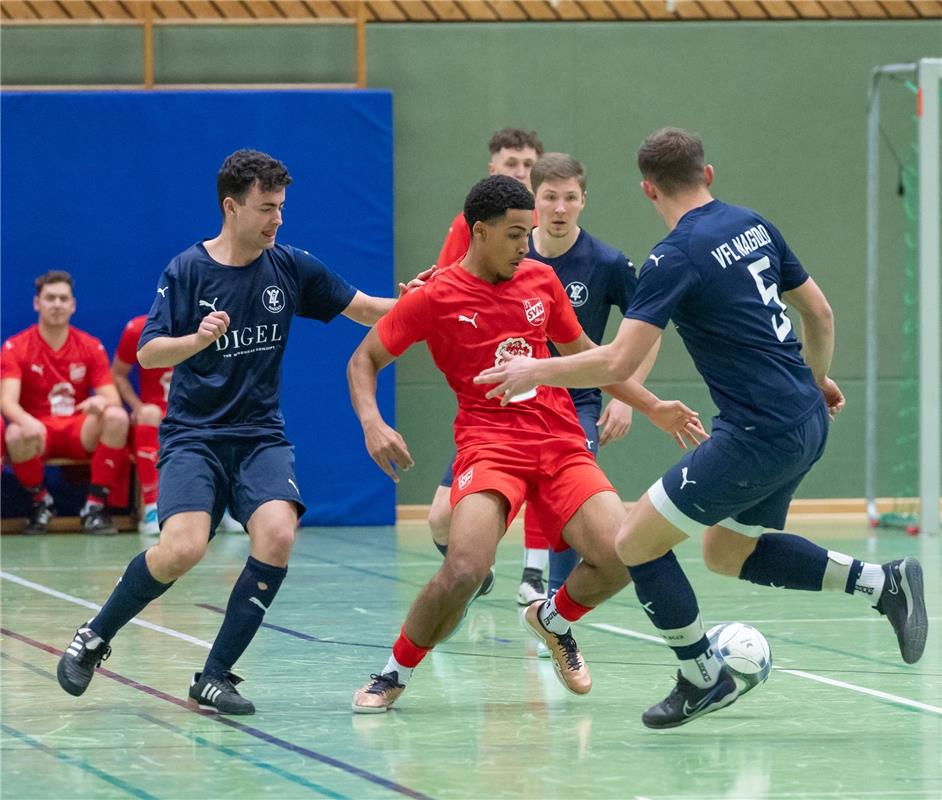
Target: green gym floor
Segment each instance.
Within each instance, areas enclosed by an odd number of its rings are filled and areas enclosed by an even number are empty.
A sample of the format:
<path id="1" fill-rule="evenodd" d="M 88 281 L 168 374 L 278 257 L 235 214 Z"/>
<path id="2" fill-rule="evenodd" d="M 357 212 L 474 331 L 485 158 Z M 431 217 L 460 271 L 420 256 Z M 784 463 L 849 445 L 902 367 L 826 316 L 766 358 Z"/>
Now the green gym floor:
<path id="1" fill-rule="evenodd" d="M 440 562 L 424 527 L 307 529 L 300 533 L 287 580 L 255 640 L 237 667 L 258 710 L 252 717 L 223 717 L 191 711 L 183 704 L 191 673 L 200 668 L 248 549 L 245 535 L 220 534 L 203 562 L 115 638 L 113 653 L 82 698 L 68 697 L 55 682 L 56 661 L 79 623 L 90 617 L 142 543 L 135 534 L 100 539 L 78 535 L 2 538 L 2 775 L 3 798 L 308 798 L 750 798 L 868 798 L 882 800 L 942 797 L 942 669 L 940 665 L 938 540 L 884 531 L 874 538 L 860 520 L 818 520 L 791 526 L 823 544 L 877 562 L 908 554 L 924 560 L 931 630 L 925 657 L 914 667 L 901 663 L 890 626 L 861 600 L 844 595 L 773 591 L 706 573 L 690 541 L 677 551 L 699 595 L 704 621 L 741 620 L 760 628 L 771 644 L 776 668 L 768 682 L 730 708 L 673 731 L 652 732 L 641 726 L 640 712 L 669 692 L 675 668 L 671 652 L 658 642 L 631 588 L 587 616 L 574 631 L 595 679 L 591 694 L 582 697 L 566 694 L 519 625 L 514 596 L 520 573 L 521 533 L 516 525 L 500 545 L 495 591 L 475 603 L 462 630 L 428 657 L 391 713 L 355 716 L 349 709 L 353 691 L 382 666 L 411 600 Z"/>

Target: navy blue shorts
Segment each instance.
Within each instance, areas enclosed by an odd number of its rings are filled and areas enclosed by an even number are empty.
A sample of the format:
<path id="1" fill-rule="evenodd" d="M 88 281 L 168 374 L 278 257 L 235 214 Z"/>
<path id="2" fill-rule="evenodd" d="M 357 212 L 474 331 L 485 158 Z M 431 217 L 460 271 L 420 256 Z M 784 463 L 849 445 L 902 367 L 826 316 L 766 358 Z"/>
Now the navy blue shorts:
<path id="1" fill-rule="evenodd" d="M 271 500 L 283 500 L 296 503 L 299 518 L 306 511 L 296 480 L 294 448 L 282 433 L 266 432 L 260 435 L 229 435 L 215 431 L 208 434 L 188 431 L 166 435 L 161 430 L 159 469 L 158 516 L 161 524 L 174 514 L 193 511 L 205 511 L 211 515 L 211 532 L 218 524 L 228 506 L 234 518 L 244 526 L 258 507 Z"/>
<path id="2" fill-rule="evenodd" d="M 601 412 L 601 406 L 597 403 L 588 403 L 581 406 L 576 406 L 577 415 L 585 433 L 587 449 L 597 458 L 599 448 L 598 437 L 598 422 Z M 451 458 L 440 482 L 441 486 L 450 488 L 453 483 L 453 466 L 457 453 L 455 452 Z"/>
<path id="3" fill-rule="evenodd" d="M 760 438 L 715 417 L 710 439 L 688 453 L 648 490 L 648 495 L 655 507 L 669 522 L 689 535 L 697 535 L 706 527 L 717 524 L 748 535 L 759 535 L 763 529 L 783 530 L 793 494 L 803 478 L 823 453 L 828 431 L 827 409 L 823 401 L 811 416 L 793 429 L 765 438 Z"/>

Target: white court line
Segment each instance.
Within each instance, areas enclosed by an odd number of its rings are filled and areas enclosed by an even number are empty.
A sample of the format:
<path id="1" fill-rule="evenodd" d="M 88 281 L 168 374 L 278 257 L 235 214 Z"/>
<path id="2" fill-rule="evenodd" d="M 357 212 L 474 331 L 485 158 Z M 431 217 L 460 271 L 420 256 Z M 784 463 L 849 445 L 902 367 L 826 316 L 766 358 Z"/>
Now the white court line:
<path id="1" fill-rule="evenodd" d="M 896 703 L 906 705 L 937 714 L 942 716 L 942 708 L 926 704 L 880 691 L 867 688 L 802 671 L 784 668 L 772 667 L 779 671 L 825 684 L 848 689 Z"/>
<path id="2" fill-rule="evenodd" d="M 422 561 L 404 562 L 385 561 L 379 562 L 364 562 L 353 565 L 359 568 L 373 568 L 377 569 L 394 567 L 398 568 L 403 567 L 407 568 L 437 566 L 431 558 Z M 88 565 L 60 566 L 49 565 L 33 566 L 24 566 L 20 569 L 33 572 L 89 572 Z M 348 569 L 348 565 L 340 563 L 318 563 L 298 560 L 290 563 L 291 572 L 308 569 Z M 224 564 L 211 564 L 201 563 L 199 567 L 200 571 L 231 571 L 233 567 L 232 563 Z M 124 571 L 127 566 L 127 562 L 112 564 L 95 564 L 95 571 Z"/>
<path id="3" fill-rule="evenodd" d="M 4 571 L 0 571 L 0 578 L 69 602 L 97 611 L 102 607 L 96 604 L 20 577 Z M 210 649 L 212 645 L 206 641 L 175 630 L 151 623 L 134 617 L 130 623 L 174 637 L 195 645 Z"/>
<path id="4" fill-rule="evenodd" d="M 776 670 L 840 688 L 848 689 L 903 705 L 912 707 L 942 715 L 942 709 L 906 698 L 797 670 L 774 667 Z M 99 610 L 102 606 L 0 570 L 0 578 L 92 610 Z M 169 628 L 135 618 L 131 622 L 145 628 L 171 636 L 207 649 L 211 648 L 211 643 Z M 588 623 L 588 626 L 620 635 L 666 645 L 663 638 L 603 623 Z"/>
<path id="5" fill-rule="evenodd" d="M 930 712 L 942 716 L 942 708 L 922 703 L 918 701 L 880 691 L 802 671 L 773 666 L 774 670 L 778 671 L 837 687 L 854 691 L 898 704 Z M 647 634 L 603 623 L 588 623 L 588 626 L 627 637 L 649 641 L 666 646 L 666 642 L 660 637 Z"/>

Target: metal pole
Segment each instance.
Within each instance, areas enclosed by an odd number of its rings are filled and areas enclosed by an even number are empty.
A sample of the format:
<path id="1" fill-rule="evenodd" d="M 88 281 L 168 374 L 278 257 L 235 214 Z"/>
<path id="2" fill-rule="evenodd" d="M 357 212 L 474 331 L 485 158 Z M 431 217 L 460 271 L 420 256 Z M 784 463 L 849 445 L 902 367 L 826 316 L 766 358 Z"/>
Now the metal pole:
<path id="1" fill-rule="evenodd" d="M 942 75 L 942 59 L 921 59 L 918 65 L 918 93 L 917 106 L 919 141 L 919 325 L 919 389 L 920 445 L 919 449 L 920 529 L 924 534 L 938 536 L 940 529 L 940 461 L 942 457 L 942 439 L 940 435 L 940 225 L 939 88 Z"/>
<path id="2" fill-rule="evenodd" d="M 878 275 L 879 130 L 880 114 L 880 67 L 871 72 L 870 98 L 867 121 L 867 146 L 868 150 L 867 173 L 867 217 L 866 292 L 865 317 L 866 321 L 865 428 L 865 494 L 868 520 L 871 525 L 877 525 L 879 521 L 876 498 L 877 444 L 876 436 L 878 413 L 877 403 L 878 363 L 878 332 L 877 309 Z"/>
<path id="3" fill-rule="evenodd" d="M 867 145 L 868 149 L 867 184 L 866 321 L 865 339 L 866 343 L 865 382 L 865 495 L 868 520 L 872 526 L 880 522 L 876 499 L 877 493 L 876 480 L 878 460 L 877 432 L 879 415 L 878 402 L 878 292 L 879 258 L 878 245 L 880 168 L 879 145 L 880 101 L 880 79 L 883 75 L 915 72 L 916 65 L 899 63 L 877 66 L 872 70 L 867 121 Z"/>

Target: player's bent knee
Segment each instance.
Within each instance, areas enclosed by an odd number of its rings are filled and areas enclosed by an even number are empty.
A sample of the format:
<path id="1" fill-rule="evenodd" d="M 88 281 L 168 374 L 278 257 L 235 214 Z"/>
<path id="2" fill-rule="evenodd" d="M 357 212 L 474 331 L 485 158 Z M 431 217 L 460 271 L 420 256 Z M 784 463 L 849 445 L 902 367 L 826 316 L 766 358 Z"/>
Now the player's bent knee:
<path id="1" fill-rule="evenodd" d="M 446 560 L 439 572 L 438 579 L 443 582 L 446 590 L 457 595 L 470 597 L 477 589 L 488 575 L 490 564 L 479 564 L 470 559 L 453 559 L 450 563 Z"/>
<path id="2" fill-rule="evenodd" d="M 431 503 L 427 519 L 434 541 L 440 544 L 448 544 L 449 534 L 452 512 L 450 501 L 450 489 L 444 491 L 444 487 L 439 487 Z"/>
<path id="3" fill-rule="evenodd" d="M 286 564 L 290 556 L 295 539 L 295 530 L 293 526 L 284 524 L 267 527 L 254 536 L 252 546 L 253 556 L 266 563 L 279 565 Z"/>
<path id="4" fill-rule="evenodd" d="M 154 557 L 160 572 L 172 580 L 176 580 L 198 564 L 205 554 L 207 547 L 207 542 L 195 540 L 191 537 L 176 537 L 168 541 L 161 541 L 156 547 Z"/>
<path id="5" fill-rule="evenodd" d="M 434 541 L 440 544 L 448 544 L 451 515 L 451 507 L 447 506 L 443 508 L 433 505 L 430 509 L 428 516 L 428 524 L 431 530 Z"/>
<path id="6" fill-rule="evenodd" d="M 705 566 L 711 571 L 718 574 L 734 577 L 739 577 L 744 562 L 755 546 L 755 539 L 724 530 L 707 529 L 704 533 L 702 543 L 702 555 Z"/>
<path id="7" fill-rule="evenodd" d="M 162 412 L 159 406 L 152 404 L 143 404 L 137 410 L 135 416 L 138 425 L 153 426 L 158 426 L 162 419 Z"/>
<path id="8" fill-rule="evenodd" d="M 10 460 L 15 463 L 30 459 L 42 453 L 45 447 L 45 438 L 43 434 L 30 436 L 26 436 L 20 426 L 12 424 L 6 430 L 5 442 Z"/>
<path id="9" fill-rule="evenodd" d="M 129 418 L 127 412 L 122 408 L 115 406 L 110 406 L 105 409 L 102 415 L 103 428 L 105 432 L 114 433 L 127 432 L 129 425 Z"/>

